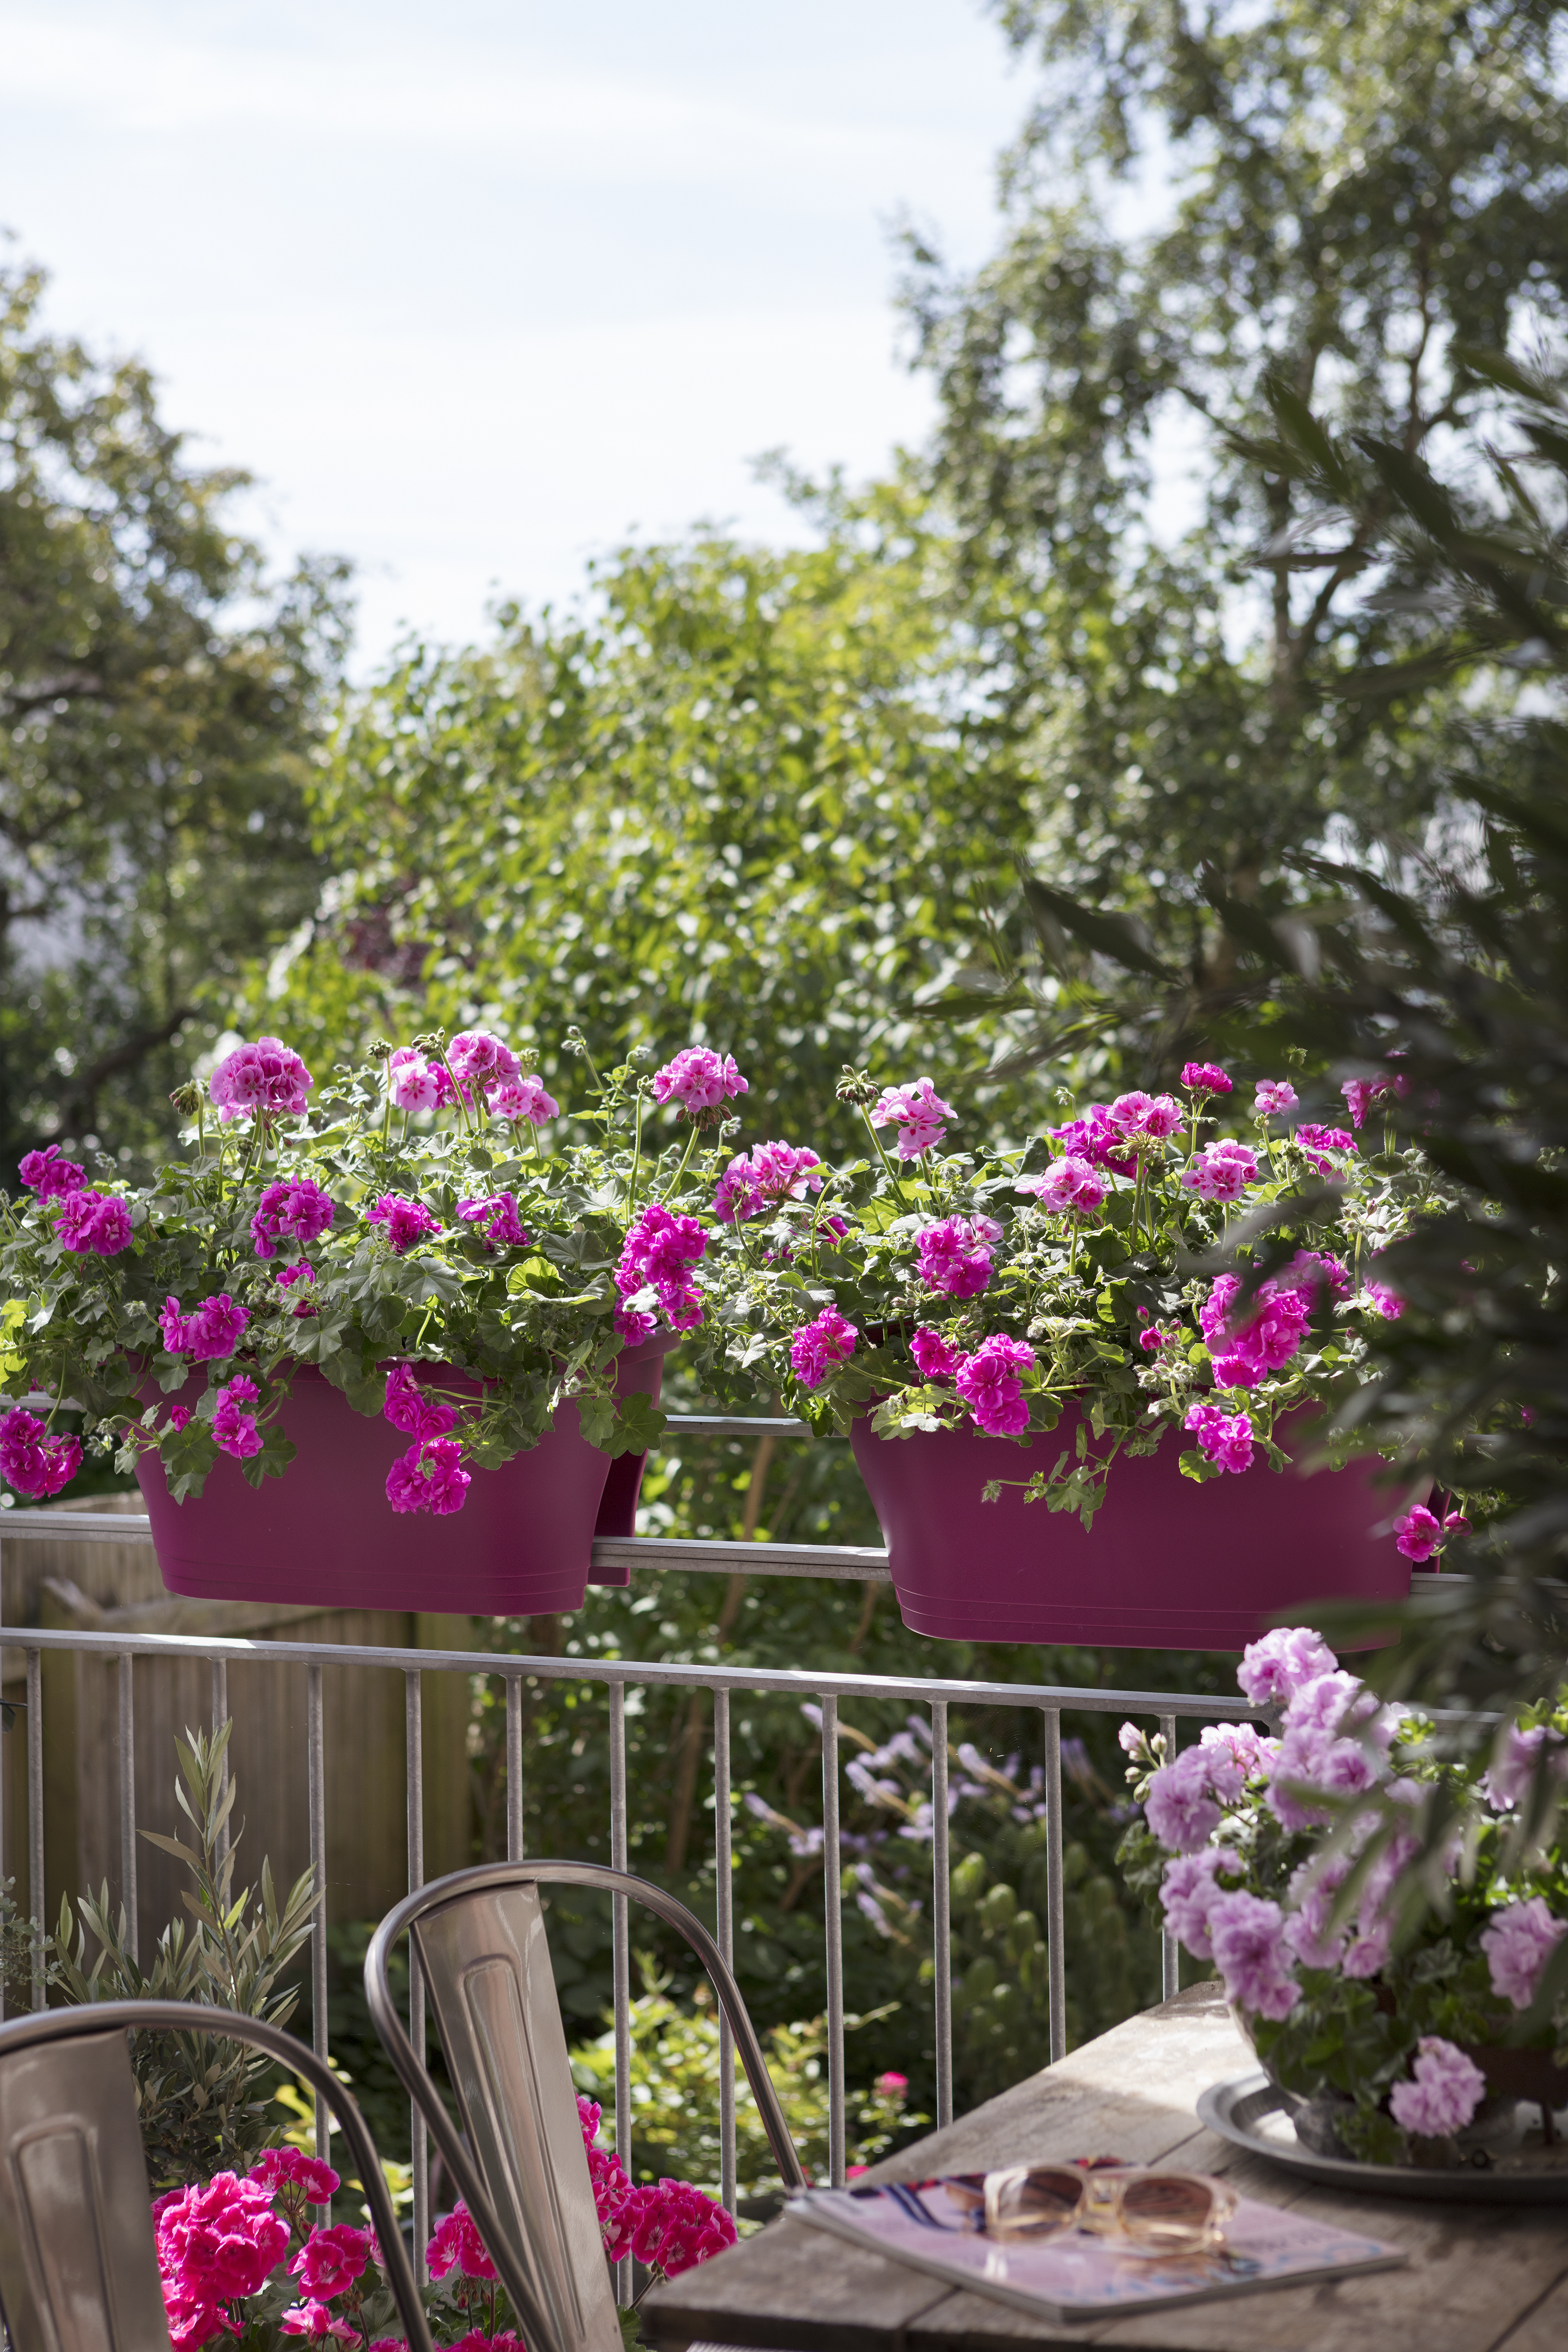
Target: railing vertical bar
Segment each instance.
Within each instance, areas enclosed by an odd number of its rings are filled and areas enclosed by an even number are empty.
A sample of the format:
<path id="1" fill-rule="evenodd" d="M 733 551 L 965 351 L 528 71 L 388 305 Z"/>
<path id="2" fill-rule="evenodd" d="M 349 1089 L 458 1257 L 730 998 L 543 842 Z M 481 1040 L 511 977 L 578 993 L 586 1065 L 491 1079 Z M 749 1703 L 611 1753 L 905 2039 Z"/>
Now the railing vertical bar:
<path id="1" fill-rule="evenodd" d="M 132 1958 L 139 1963 L 133 1661 L 132 1654 L 121 1653 L 117 1661 L 118 1699 L 118 1756 L 121 1848 L 121 1898 L 127 1924 L 127 1946 Z"/>
<path id="2" fill-rule="evenodd" d="M 322 1666 L 314 1661 L 308 1664 L 308 1718 L 307 1732 L 310 1863 L 315 1894 L 313 1931 L 311 1940 L 312 2037 L 315 2053 L 324 2063 L 328 2055 L 326 1914 L 326 1854 Z M 316 2150 L 320 2160 L 331 2162 L 330 2114 L 326 2101 L 319 2094 L 315 2100 Z M 331 2201 L 311 2209 L 325 2228 L 331 2225 Z"/>
<path id="3" fill-rule="evenodd" d="M 844 2021 L 837 1696 L 827 1696 L 822 1700 L 824 1835 L 823 1851 L 828 2013 L 830 2182 L 835 2189 L 845 2185 L 846 2148 Z"/>
<path id="4" fill-rule="evenodd" d="M 1178 1938 L 1173 1931 L 1163 1927 L 1161 1936 L 1163 1999 L 1171 1999 L 1180 1990 L 1180 1948 Z M 1177 1717 L 1173 1714 L 1159 1717 L 1159 1728 L 1164 1738 L 1164 1761 L 1168 1763 L 1173 1760 L 1177 1752 Z"/>
<path id="5" fill-rule="evenodd" d="M 1043 1710 L 1045 1723 L 1047 1859 L 1047 1950 L 1050 2061 L 1053 2064 L 1067 2054 L 1065 1975 L 1065 1921 L 1060 1709 L 1050 1706 Z"/>
<path id="6" fill-rule="evenodd" d="M 733 1952 L 730 1692 L 717 1687 L 713 1694 L 716 1935 L 721 1957 L 732 1969 Z M 736 2200 L 735 2053 L 732 2035 L 726 2014 L 720 2010 L 720 2043 L 721 2201 L 733 2214 Z"/>
<path id="7" fill-rule="evenodd" d="M 407 1884 L 411 1895 L 425 1884 L 422 1733 L 422 1675 L 416 1670 L 405 1670 L 405 1746 Z M 429 2238 L 428 2158 L 426 2126 L 419 2105 L 411 2101 L 414 2261 L 416 2279 L 422 2286 L 426 2279 L 426 2249 Z M 426 2053 L 426 1996 L 421 1965 L 412 1937 L 409 1944 L 409 2034 L 414 2052 L 422 2062 Z"/>
<path id="8" fill-rule="evenodd" d="M 631 2175 L 630 2027 L 629 2022 L 629 1937 L 626 1897 L 612 1896 L 615 2041 L 616 2044 L 616 2148 L 624 2168 Z M 624 1873 L 628 1865 L 625 1711 L 625 1684 L 616 1680 L 609 1685 L 610 1710 L 611 1866 Z M 634 2298 L 633 2263 L 629 2255 L 616 2265 L 617 2301 L 625 2308 Z"/>
<path id="9" fill-rule="evenodd" d="M 939 2129 L 952 2121 L 952 1950 L 948 1776 L 948 1703 L 942 1700 L 931 1702 L 932 1790 L 932 1899 L 937 2123 Z"/>
<path id="10" fill-rule="evenodd" d="M 211 1663 L 211 1721 L 212 1734 L 215 1740 L 228 1719 L 226 1683 L 226 1661 L 218 1657 Z M 220 1864 L 227 1855 L 230 1844 L 229 1821 L 226 1816 L 219 1833 L 218 1854 Z M 228 1757 L 226 1749 L 219 1778 L 220 1794 L 226 1793 L 229 1779 Z"/>
<path id="11" fill-rule="evenodd" d="M 43 1763 L 41 1707 L 41 1653 L 35 1648 L 26 1651 L 27 1705 L 27 1775 L 29 1859 L 29 1915 L 32 1920 L 32 2007 L 36 2011 L 46 2006 L 43 1948 L 45 1927 Z"/>
<path id="12" fill-rule="evenodd" d="M 521 1677 L 514 1674 L 506 1678 L 506 1797 L 507 1859 L 511 1862 L 521 1861 L 524 1854 L 522 1699 Z"/>

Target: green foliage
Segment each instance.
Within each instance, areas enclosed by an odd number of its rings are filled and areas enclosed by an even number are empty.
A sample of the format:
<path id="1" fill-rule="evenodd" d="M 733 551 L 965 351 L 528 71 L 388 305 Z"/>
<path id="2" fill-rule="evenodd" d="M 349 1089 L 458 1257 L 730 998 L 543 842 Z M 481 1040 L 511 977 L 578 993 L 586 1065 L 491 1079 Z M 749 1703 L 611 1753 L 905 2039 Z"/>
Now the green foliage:
<path id="1" fill-rule="evenodd" d="M 1015 47 L 1039 68 L 1036 100 L 1003 173 L 1006 223 L 995 255 L 969 278 L 947 278 L 930 245 L 911 235 L 907 304 L 941 407 L 931 447 L 912 462 L 906 492 L 951 521 L 956 577 L 952 596 L 990 711 L 1037 782 L 1038 873 L 1089 907 L 1131 909 L 1182 992 L 1186 1029 L 1215 1045 L 1220 1019 L 1247 1007 L 1231 928 L 1215 918 L 1210 892 L 1311 925 L 1317 891 L 1291 861 L 1328 839 L 1369 852 L 1394 827 L 1417 833 L 1448 806 L 1447 756 L 1479 699 L 1510 705 L 1518 680 L 1419 664 L 1430 621 L 1399 596 L 1363 594 L 1385 505 L 1343 497 L 1321 528 L 1295 466 L 1329 436 L 1369 433 L 1416 461 L 1436 451 L 1474 471 L 1500 426 L 1498 388 L 1469 365 L 1469 351 L 1560 333 L 1568 289 L 1568 147 L 1554 63 L 1562 0 L 1499 0 L 1460 12 L 1399 0 L 1228 0 L 1197 12 L 1125 0 L 1003 0 L 997 12 Z M 1020 900 L 965 982 L 1002 1019 L 995 1051 L 1118 1055 L 1141 1084 L 1183 1058 L 1137 985 L 1119 992 L 1116 1021 L 1086 1020 L 1077 989 L 1096 969 L 1084 947 Z M 1172 487 L 1187 461 L 1200 516 L 1175 543 L 1152 484 Z"/>
<path id="2" fill-rule="evenodd" d="M 192 1730 L 175 1746 L 180 1769 L 174 1794 L 195 1834 L 194 1845 L 151 1831 L 141 1833 L 186 1864 L 195 1886 L 181 1897 L 191 1918 L 172 1921 L 161 1935 L 151 1968 L 144 1970 L 132 1955 L 125 1910 L 111 1911 L 107 1883 L 97 1896 L 80 1895 L 76 1921 L 65 1898 L 55 1935 L 46 1939 L 48 1991 L 65 2004 L 142 1998 L 202 2003 L 283 2025 L 295 2008 L 296 1991 L 285 1974 L 310 1937 L 314 1895 L 310 1873 L 303 1874 L 279 1905 L 265 1858 L 257 1888 L 235 1888 L 236 1851 L 241 1832 L 230 1826 L 238 1787 L 225 1772 L 230 1724 L 211 1737 Z M 263 2053 L 206 2033 L 136 2033 L 131 2042 L 142 2136 L 154 2188 L 160 2190 L 226 2168 L 246 2170 L 280 2135 L 257 2088 L 274 2063 Z M 89 1936 L 99 1948 L 89 1958 Z"/>
<path id="3" fill-rule="evenodd" d="M 630 2003 L 633 2178 L 642 2181 L 677 2177 L 719 2195 L 721 2171 L 719 2020 L 705 1983 L 689 2013 L 672 2000 L 650 1955 L 640 1961 L 644 1991 Z M 773 2023 L 763 2036 L 764 2054 L 795 2147 L 811 2177 L 825 2181 L 830 2173 L 826 2022 L 820 2016 L 808 2023 Z M 902 2092 L 883 2087 L 879 2084 L 849 2092 L 846 2122 L 847 2162 L 868 2165 L 889 2151 L 900 2136 L 930 2126 L 930 2116 L 909 2113 Z M 735 2111 L 737 2185 L 743 2195 L 777 2186 L 777 2173 L 751 2088 L 737 2063 Z M 616 2035 L 613 2027 L 595 2040 L 574 2048 L 570 2056 L 578 2091 L 603 2105 L 605 2145 L 615 2146 Z M 869 2021 L 849 2014 L 844 2021 L 849 2037 Z M 857 2048 L 852 2037 L 847 2044 L 847 2069 L 857 2069 Z"/>
<path id="4" fill-rule="evenodd" d="M 507 611 L 488 647 L 451 653 L 417 646 L 345 709 L 315 796 L 319 844 L 336 872 L 329 908 L 247 999 L 246 1020 L 283 1032 L 306 1053 L 380 1029 L 395 1037 L 428 1020 L 499 1024 L 552 1080 L 563 1028 L 580 1022 L 602 1063 L 647 1041 L 664 1055 L 695 1037 L 733 1052 L 751 1086 L 745 1108 L 755 1132 L 819 1143 L 839 1065 L 867 1044 L 890 1064 L 912 1036 L 904 1005 L 1005 886 L 1026 822 L 1017 774 L 973 722 L 926 588 L 933 552 L 921 518 L 889 494 L 857 526 L 811 551 L 773 553 L 718 539 L 624 551 L 597 574 L 585 615 L 529 623 Z"/>
<path id="5" fill-rule="evenodd" d="M 309 562 L 277 588 L 266 583 L 258 550 L 233 533 L 228 512 L 246 476 L 192 468 L 181 439 L 158 418 L 153 378 L 136 362 L 108 362 L 42 331 L 37 315 L 45 282 L 37 271 L 0 269 L 0 1160 L 40 1141 L 111 1135 L 121 1164 L 142 1164 L 174 1131 L 166 1092 L 188 1073 L 190 1054 L 216 1033 L 240 964 L 299 921 L 317 897 L 321 876 L 305 823 L 304 792 L 326 691 L 340 667 L 346 629 L 343 566 Z"/>

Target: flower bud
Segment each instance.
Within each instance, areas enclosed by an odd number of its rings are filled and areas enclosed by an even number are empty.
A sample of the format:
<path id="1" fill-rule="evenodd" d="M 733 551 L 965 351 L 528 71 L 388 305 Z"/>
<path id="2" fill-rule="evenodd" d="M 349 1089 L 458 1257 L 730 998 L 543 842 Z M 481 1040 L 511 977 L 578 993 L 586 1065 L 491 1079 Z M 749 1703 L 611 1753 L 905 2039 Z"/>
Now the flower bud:
<path id="1" fill-rule="evenodd" d="M 173 1090 L 169 1097 L 173 1106 L 183 1117 L 195 1117 L 201 1101 L 201 1089 L 195 1081 L 185 1082 Z"/>
<path id="2" fill-rule="evenodd" d="M 865 1071 L 857 1071 L 851 1065 L 843 1065 L 840 1082 L 835 1089 L 837 1099 L 854 1108 L 868 1108 L 879 1099 L 880 1089 Z"/>

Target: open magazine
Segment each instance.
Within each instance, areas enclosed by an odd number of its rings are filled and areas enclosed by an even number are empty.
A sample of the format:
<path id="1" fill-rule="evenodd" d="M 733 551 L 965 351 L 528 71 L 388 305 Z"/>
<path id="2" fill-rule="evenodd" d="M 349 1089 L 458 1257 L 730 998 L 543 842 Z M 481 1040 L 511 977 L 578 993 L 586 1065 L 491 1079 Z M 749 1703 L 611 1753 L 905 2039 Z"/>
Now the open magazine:
<path id="1" fill-rule="evenodd" d="M 1089 2319 L 1400 2265 L 1408 2258 L 1399 2248 L 1243 2198 L 1226 2222 L 1223 2244 L 1192 2255 L 1143 2252 L 1117 2238 L 1068 2229 L 1045 2238 L 996 2240 L 973 2230 L 941 2179 L 912 2184 L 811 2190 L 792 2200 L 786 2210 L 803 2221 L 931 2274 L 951 2285 L 979 2292 L 1024 2311 L 1060 2321 Z M 960 2185 L 977 2189 L 984 2176 L 965 2175 Z"/>

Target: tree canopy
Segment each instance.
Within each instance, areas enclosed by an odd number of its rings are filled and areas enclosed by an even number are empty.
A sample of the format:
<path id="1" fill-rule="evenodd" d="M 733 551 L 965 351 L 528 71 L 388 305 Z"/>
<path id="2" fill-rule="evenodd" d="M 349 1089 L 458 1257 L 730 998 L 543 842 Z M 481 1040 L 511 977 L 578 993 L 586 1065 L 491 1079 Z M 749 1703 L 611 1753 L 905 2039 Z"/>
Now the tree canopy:
<path id="1" fill-rule="evenodd" d="M 304 793 L 325 694 L 338 672 L 346 628 L 343 566 L 317 562 L 269 589 L 258 550 L 230 529 L 229 508 L 246 476 L 191 466 L 181 437 L 159 420 L 153 381 L 140 363 L 105 361 L 41 329 L 39 272 L 0 271 L 0 1146 L 9 1160 L 40 1139 L 82 1140 L 96 1130 L 129 1155 L 174 1132 L 166 1090 L 187 1075 L 193 1046 L 221 1024 L 217 999 L 247 959 L 313 904 L 321 881 L 305 816 Z"/>
<path id="2" fill-rule="evenodd" d="M 910 1026 L 909 1001 L 1012 885 L 1011 854 L 1027 836 L 1021 782 L 955 695 L 939 614 L 921 595 L 928 549 L 892 499 L 864 528 L 803 552 L 773 552 L 716 537 L 626 551 L 600 572 L 589 607 L 565 618 L 502 613 L 491 645 L 455 653 L 416 645 L 345 711 L 315 795 L 320 848 L 335 873 L 327 903 L 252 999 L 252 1018 L 283 1027 L 310 1057 L 369 1024 L 398 1036 L 431 1016 L 453 1026 L 490 1019 L 552 1073 L 566 1026 L 580 1024 L 596 1055 L 647 1043 L 663 1055 L 695 1038 L 734 1055 L 748 1079 L 747 1129 L 807 1139 L 836 1113 L 833 1092 L 842 1064 L 872 1056 L 891 1073 L 931 1047 Z"/>

